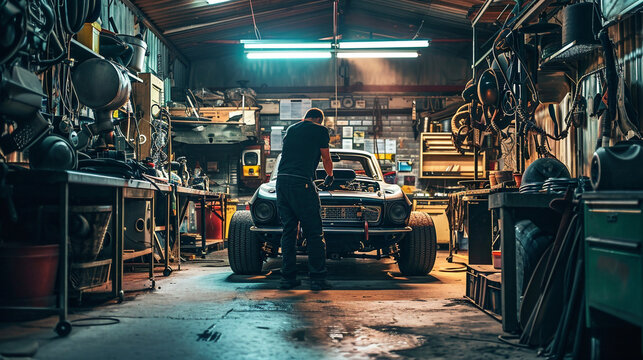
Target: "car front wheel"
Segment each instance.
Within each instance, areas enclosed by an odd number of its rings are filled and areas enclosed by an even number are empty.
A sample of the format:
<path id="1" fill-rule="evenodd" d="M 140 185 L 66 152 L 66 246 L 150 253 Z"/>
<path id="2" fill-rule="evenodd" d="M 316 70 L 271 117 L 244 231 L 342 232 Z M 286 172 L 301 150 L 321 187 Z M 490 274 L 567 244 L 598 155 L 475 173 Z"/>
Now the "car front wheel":
<path id="1" fill-rule="evenodd" d="M 435 263 L 437 246 L 436 235 L 434 225 L 431 218 L 428 214 L 414 211 L 410 215 L 409 225 L 413 230 L 404 237 L 399 244 L 399 254 L 398 265 L 400 272 L 404 275 L 427 275 L 432 269 Z"/>
<path id="2" fill-rule="evenodd" d="M 228 257 L 231 268 L 234 273 L 248 275 L 261 273 L 263 264 L 263 256 L 260 242 L 257 237 L 250 229 L 253 223 L 250 211 L 236 211 L 230 222 L 228 252 Z"/>

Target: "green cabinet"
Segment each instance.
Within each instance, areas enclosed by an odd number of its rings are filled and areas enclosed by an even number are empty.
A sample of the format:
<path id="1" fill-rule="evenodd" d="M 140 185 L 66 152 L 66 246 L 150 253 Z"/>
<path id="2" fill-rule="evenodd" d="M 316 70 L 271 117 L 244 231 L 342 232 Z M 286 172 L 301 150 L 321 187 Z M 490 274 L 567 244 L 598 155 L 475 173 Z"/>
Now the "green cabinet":
<path id="1" fill-rule="evenodd" d="M 643 192 L 595 192 L 584 194 L 585 268 L 587 316 L 587 327 L 595 326 L 592 316 L 594 309 L 639 326 L 643 325 Z"/>

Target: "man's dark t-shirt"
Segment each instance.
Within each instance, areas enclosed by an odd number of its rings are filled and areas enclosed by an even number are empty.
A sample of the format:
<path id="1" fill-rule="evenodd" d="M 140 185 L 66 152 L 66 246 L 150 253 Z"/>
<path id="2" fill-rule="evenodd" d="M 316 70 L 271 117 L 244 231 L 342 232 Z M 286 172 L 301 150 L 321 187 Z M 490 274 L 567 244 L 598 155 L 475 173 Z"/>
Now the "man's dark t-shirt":
<path id="1" fill-rule="evenodd" d="M 278 176 L 285 175 L 293 175 L 310 179 L 314 179 L 315 171 L 319 163 L 321 155 L 320 149 L 329 147 L 329 133 L 327 128 L 309 121 L 301 121 L 292 125 L 287 129 L 286 134 L 283 140 L 283 148 L 281 158 L 278 169 Z"/>

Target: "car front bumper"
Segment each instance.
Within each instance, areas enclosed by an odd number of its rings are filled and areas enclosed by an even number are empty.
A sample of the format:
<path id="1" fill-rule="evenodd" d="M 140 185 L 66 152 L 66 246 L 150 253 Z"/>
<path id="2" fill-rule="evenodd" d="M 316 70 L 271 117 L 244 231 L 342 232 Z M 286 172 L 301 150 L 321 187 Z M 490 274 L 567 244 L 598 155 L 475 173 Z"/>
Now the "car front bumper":
<path id="1" fill-rule="evenodd" d="M 405 227 L 395 228 L 368 228 L 368 235 L 387 235 L 410 232 L 413 230 L 409 225 Z M 323 227 L 323 232 L 330 234 L 363 234 L 367 231 L 363 228 L 347 227 Z M 249 229 L 254 232 L 266 234 L 281 234 L 283 231 L 281 227 L 267 227 L 263 226 L 261 227 L 253 226 Z"/>

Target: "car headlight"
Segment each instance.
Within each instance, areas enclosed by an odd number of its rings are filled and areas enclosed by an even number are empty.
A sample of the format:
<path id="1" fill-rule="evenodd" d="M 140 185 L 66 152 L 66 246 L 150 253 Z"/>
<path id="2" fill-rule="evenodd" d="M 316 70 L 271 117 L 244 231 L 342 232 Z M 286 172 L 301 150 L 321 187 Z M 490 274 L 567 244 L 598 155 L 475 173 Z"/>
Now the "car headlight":
<path id="1" fill-rule="evenodd" d="M 396 202 L 389 207 L 388 216 L 391 221 L 395 223 L 403 223 L 406 221 L 408 214 L 408 210 L 406 205 L 402 202 Z"/>
<path id="2" fill-rule="evenodd" d="M 253 210 L 253 214 L 255 218 L 258 222 L 265 223 L 270 222 L 274 217 L 276 213 L 275 207 L 270 201 L 260 200 L 254 203 Z"/>

